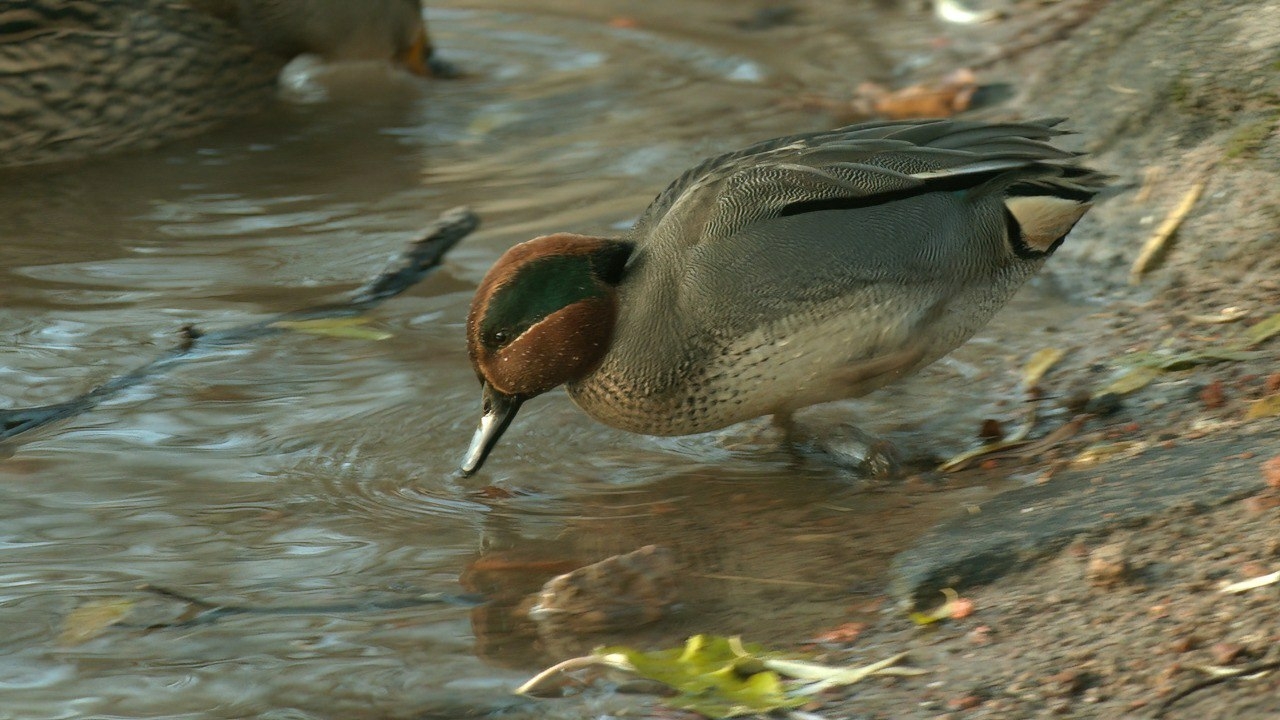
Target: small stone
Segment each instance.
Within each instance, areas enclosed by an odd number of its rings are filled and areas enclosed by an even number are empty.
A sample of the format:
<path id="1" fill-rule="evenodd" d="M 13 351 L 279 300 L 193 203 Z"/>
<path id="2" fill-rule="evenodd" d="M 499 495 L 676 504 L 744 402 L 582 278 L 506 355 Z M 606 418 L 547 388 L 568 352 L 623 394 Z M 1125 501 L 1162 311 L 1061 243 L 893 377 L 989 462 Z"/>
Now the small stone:
<path id="1" fill-rule="evenodd" d="M 1264 394 L 1269 395 L 1280 393 L 1280 371 L 1269 375 L 1266 379 L 1264 385 Z"/>
<path id="2" fill-rule="evenodd" d="M 566 634 L 577 635 L 626 629 L 654 622 L 665 616 L 678 600 L 676 582 L 677 564 L 671 550 L 651 545 L 624 555 L 617 555 L 551 579 L 531 599 L 528 616 L 537 626 L 540 634 Z"/>
<path id="3" fill-rule="evenodd" d="M 1173 641 L 1170 646 L 1171 652 L 1175 654 L 1184 654 L 1194 649 L 1198 644 L 1197 638 L 1191 635 L 1187 635 Z"/>
<path id="4" fill-rule="evenodd" d="M 1058 673 L 1048 678 L 1048 682 L 1054 694 L 1060 696 L 1069 696 L 1077 694 L 1087 687 L 1089 679 L 1085 673 L 1070 669 Z"/>
<path id="5" fill-rule="evenodd" d="M 1095 397 L 1091 397 L 1085 404 L 1083 410 L 1084 412 L 1105 417 L 1113 414 L 1120 410 L 1123 405 L 1123 397 L 1115 393 L 1104 393 Z"/>
<path id="6" fill-rule="evenodd" d="M 1001 440 L 1005 437 L 1005 432 L 1003 427 L 999 420 L 987 418 L 983 421 L 980 427 L 979 434 L 980 439 L 987 442 L 993 442 Z"/>
<path id="7" fill-rule="evenodd" d="M 1199 393 L 1199 398 L 1201 402 L 1206 408 L 1213 409 L 1217 409 L 1223 407 L 1226 403 L 1226 396 L 1223 383 L 1219 380 L 1215 379 L 1207 385 L 1202 388 Z"/>
<path id="8" fill-rule="evenodd" d="M 1125 543 L 1121 542 L 1112 542 L 1094 549 L 1090 554 L 1086 569 L 1086 578 L 1091 585 L 1098 587 L 1109 588 L 1123 583 L 1128 577 L 1130 570 Z"/>
<path id="9" fill-rule="evenodd" d="M 1268 486 L 1274 489 L 1280 489 L 1280 455 L 1277 455 L 1262 464 L 1261 468 L 1263 476 Z"/>
<path id="10" fill-rule="evenodd" d="M 1244 649 L 1239 643 L 1225 642 L 1216 642 L 1210 649 L 1216 665 L 1230 665 L 1241 655 Z"/>
<path id="11" fill-rule="evenodd" d="M 1247 578 L 1255 578 L 1270 574 L 1269 565 L 1255 561 L 1250 561 L 1243 564 L 1240 568 L 1240 572 Z"/>
<path id="12" fill-rule="evenodd" d="M 1242 503 L 1246 511 L 1251 514 L 1262 514 L 1270 511 L 1280 506 L 1280 495 L 1269 492 L 1264 492 L 1244 499 Z"/>
<path id="13" fill-rule="evenodd" d="M 974 694 L 971 694 L 951 699 L 947 702 L 947 706 L 954 710 L 967 710 L 975 708 L 981 705 L 984 701 L 982 697 Z"/>

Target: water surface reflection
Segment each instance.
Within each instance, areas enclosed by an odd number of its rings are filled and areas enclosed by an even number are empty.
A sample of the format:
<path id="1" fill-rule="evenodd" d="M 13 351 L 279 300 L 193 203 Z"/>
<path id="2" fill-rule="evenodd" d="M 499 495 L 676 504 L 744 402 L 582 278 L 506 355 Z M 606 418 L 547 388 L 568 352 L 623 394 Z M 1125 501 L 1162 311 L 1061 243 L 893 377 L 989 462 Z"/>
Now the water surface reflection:
<path id="1" fill-rule="evenodd" d="M 225 328 L 337 297 L 364 282 L 442 210 L 466 203 L 486 224 L 418 288 L 376 310 L 374 321 L 394 335 L 384 343 L 281 333 L 244 346 L 214 350 L 83 415 L 12 444 L 0 466 L 0 649 L 2 711 L 13 717 L 453 717 L 512 704 L 507 692 L 529 669 L 573 647 L 547 647 L 496 610 L 450 603 L 382 611 L 238 615 L 214 624 L 147 631 L 119 627 L 74 645 L 58 641 L 72 610 L 119 597 L 134 603 L 130 623 L 166 621 L 183 610 L 138 589 L 143 583 L 173 588 L 216 602 L 288 608 L 461 591 L 459 576 L 506 552 L 533 561 L 587 562 L 656 541 L 672 546 L 690 569 L 684 610 L 634 642 L 668 642 L 692 631 L 738 632 L 785 644 L 846 619 L 849 606 L 877 592 L 886 558 L 930 522 L 989 490 L 868 490 L 824 463 L 798 464 L 742 427 L 714 436 L 664 440 L 621 434 L 587 420 L 561 393 L 530 404 L 481 479 L 461 480 L 455 469 L 476 420 L 476 383 L 465 356 L 462 325 L 472 289 L 492 261 L 513 242 L 553 230 L 610 232 L 627 225 L 660 188 L 697 157 L 768 136 L 817 128 L 822 121 L 778 104 L 774 59 L 681 37 L 547 15 L 453 9 L 432 17 L 439 44 L 475 76 L 464 82 L 427 84 L 366 70 L 330 76 L 327 102 L 286 106 L 186 144 L 80 166 L 15 172 L 0 182 L 0 336 L 6 338 L 0 396 L 13 407 L 61 400 L 162 353 L 183 323 Z M 942 456 L 965 445 L 979 417 L 998 410 L 992 390 L 1021 353 L 1008 336 L 1035 348 L 1045 316 L 1024 328 L 1015 307 L 989 335 L 916 383 L 846 409 L 878 430 Z M 558 703 L 529 712 L 581 717 L 583 707 Z M 955 415 L 935 413 L 938 385 L 954 396 Z M 498 574 L 485 580 L 491 592 L 526 581 Z M 510 498 L 486 498 L 484 484 L 504 488 Z"/>

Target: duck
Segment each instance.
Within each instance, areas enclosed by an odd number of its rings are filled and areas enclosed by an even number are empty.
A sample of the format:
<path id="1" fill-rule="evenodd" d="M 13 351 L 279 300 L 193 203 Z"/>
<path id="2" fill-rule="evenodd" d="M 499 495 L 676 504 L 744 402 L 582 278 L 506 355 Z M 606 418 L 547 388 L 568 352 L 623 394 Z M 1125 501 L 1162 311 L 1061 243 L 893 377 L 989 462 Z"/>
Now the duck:
<path id="1" fill-rule="evenodd" d="M 796 410 L 824 402 L 859 397 L 917 372 L 973 336 L 1052 255 L 1107 184 L 1108 176 L 1082 165 L 1079 154 L 1055 145 L 1062 119 L 1010 122 L 940 119 L 874 122 L 771 139 L 699 162 L 659 193 L 630 230 L 610 239 L 560 231 L 515 245 L 500 256 L 478 285 L 465 322 L 468 355 L 481 385 L 481 418 L 460 467 L 464 476 L 477 473 L 524 403 L 563 384 L 578 408 L 599 422 L 632 433 L 662 436 L 698 434 L 768 415 L 785 428 Z"/>
<path id="2" fill-rule="evenodd" d="M 280 71 L 288 61 L 302 53 L 314 53 L 330 61 L 387 60 L 417 75 L 452 75 L 452 66 L 434 55 L 419 0 L 85 0 L 7 0 L 0 13 L 0 135 L 0 167 L 68 161 L 121 150 L 152 147 L 172 139 L 194 135 L 228 119 L 253 112 L 272 101 Z"/>

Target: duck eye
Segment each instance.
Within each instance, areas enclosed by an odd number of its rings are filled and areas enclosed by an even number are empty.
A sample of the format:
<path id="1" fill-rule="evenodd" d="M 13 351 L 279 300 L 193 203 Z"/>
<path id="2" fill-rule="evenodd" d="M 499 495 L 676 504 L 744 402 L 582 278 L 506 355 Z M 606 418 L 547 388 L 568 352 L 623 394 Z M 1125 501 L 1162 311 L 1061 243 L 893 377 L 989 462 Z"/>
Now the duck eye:
<path id="1" fill-rule="evenodd" d="M 495 330 L 488 333 L 485 338 L 485 344 L 492 349 L 496 349 L 505 345 L 511 338 L 510 332 L 506 330 Z"/>

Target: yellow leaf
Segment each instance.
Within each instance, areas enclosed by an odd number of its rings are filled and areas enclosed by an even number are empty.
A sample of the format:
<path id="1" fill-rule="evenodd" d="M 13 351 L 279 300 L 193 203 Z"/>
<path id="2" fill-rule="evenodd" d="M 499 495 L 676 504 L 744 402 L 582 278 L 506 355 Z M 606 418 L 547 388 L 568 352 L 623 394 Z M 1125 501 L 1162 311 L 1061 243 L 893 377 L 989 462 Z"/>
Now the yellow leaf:
<path id="1" fill-rule="evenodd" d="M 323 318 L 308 320 L 284 320 L 271 323 L 271 327 L 324 336 L 375 341 L 385 340 L 394 337 L 392 333 L 367 326 L 371 321 L 369 317 L 357 316 L 357 317 Z"/>
<path id="2" fill-rule="evenodd" d="M 1252 420 L 1280 415 L 1280 395 L 1273 395 L 1262 399 L 1251 402 L 1246 410 L 1245 417 L 1246 420 Z"/>
<path id="3" fill-rule="evenodd" d="M 1057 348 L 1044 348 L 1035 353 L 1023 368 L 1023 376 L 1022 380 L 1024 387 L 1033 387 L 1048 370 L 1064 356 L 1064 351 Z"/>
<path id="4" fill-rule="evenodd" d="M 126 617 L 134 605 L 133 601 L 121 598 L 108 598 L 87 603 L 75 609 L 64 619 L 61 632 L 58 639 L 59 644 L 66 646 L 81 644 L 101 635 L 110 627 Z"/>
<path id="5" fill-rule="evenodd" d="M 1110 394 L 1122 396 L 1136 391 L 1144 387 L 1161 374 L 1158 369 L 1147 366 L 1138 366 L 1129 370 L 1107 385 L 1094 393 L 1094 397 Z"/>
<path id="6" fill-rule="evenodd" d="M 1147 444 L 1139 441 L 1120 441 L 1122 442 L 1096 444 L 1088 446 L 1081 451 L 1071 462 L 1075 464 L 1086 465 L 1138 455 L 1146 449 Z"/>
<path id="7" fill-rule="evenodd" d="M 941 591 L 947 599 L 942 605 L 930 612 L 912 612 L 909 616 L 914 623 L 922 626 L 932 624 L 952 617 L 954 604 L 960 599 L 958 594 L 953 588 L 943 588 Z"/>

